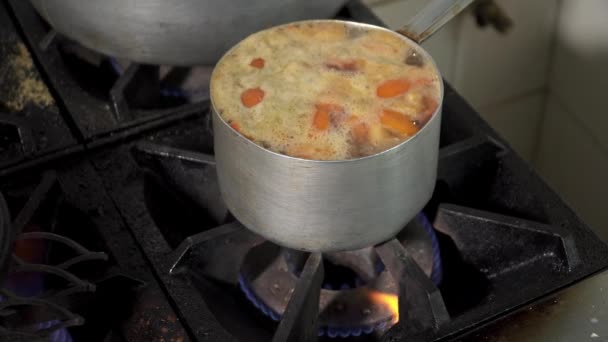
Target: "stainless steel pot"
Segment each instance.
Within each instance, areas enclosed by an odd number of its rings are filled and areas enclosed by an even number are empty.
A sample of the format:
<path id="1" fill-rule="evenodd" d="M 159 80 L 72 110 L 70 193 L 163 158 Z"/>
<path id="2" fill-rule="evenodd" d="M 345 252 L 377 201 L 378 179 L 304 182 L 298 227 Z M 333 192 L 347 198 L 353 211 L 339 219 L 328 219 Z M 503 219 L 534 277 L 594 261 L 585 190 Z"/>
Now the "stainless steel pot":
<path id="1" fill-rule="evenodd" d="M 51 26 L 61 33 L 92 49 L 109 55 L 142 63 L 177 65 L 214 64 L 225 51 L 249 34 L 267 27 L 296 20 L 325 18 L 333 16 L 347 0 L 267 0 L 261 1 L 239 0 L 31 0 L 32 4 Z"/>
<path id="2" fill-rule="evenodd" d="M 231 128 L 220 116 L 212 104 L 216 164 L 221 193 L 229 209 L 238 220 L 251 230 L 278 244 L 300 250 L 323 252 L 356 249 L 379 243 L 392 237 L 406 225 L 423 207 L 430 198 L 435 184 L 441 115 L 441 105 L 437 108 L 429 122 L 414 136 L 399 145 L 378 154 L 358 159 L 338 161 L 318 161 L 295 158 L 267 150 L 249 140 Z M 351 22 L 347 24 L 391 32 L 409 44 L 415 46 L 430 63 L 434 63 L 428 53 L 410 39 L 380 27 Z M 440 96 L 444 98 L 442 85 Z"/>

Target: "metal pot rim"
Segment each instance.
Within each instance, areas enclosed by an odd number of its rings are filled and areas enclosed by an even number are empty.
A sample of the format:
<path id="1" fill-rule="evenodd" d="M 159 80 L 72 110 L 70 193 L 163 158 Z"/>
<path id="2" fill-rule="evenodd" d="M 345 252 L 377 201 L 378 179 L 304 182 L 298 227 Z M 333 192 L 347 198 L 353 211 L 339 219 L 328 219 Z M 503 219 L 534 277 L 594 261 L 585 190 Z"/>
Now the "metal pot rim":
<path id="1" fill-rule="evenodd" d="M 410 137 L 399 144 L 375 154 L 350 159 L 332 160 L 318 160 L 295 157 L 279 153 L 265 148 L 247 138 L 239 132 L 232 128 L 222 117 L 216 109 L 213 99 L 213 95 L 211 92 L 210 101 L 211 107 L 213 114 L 219 118 L 221 123 L 229 129 L 241 139 L 245 140 L 245 143 L 254 145 L 258 149 L 275 155 L 280 157 L 318 164 L 336 164 L 357 162 L 379 157 L 392 151 L 401 148 L 415 139 L 426 130 L 432 121 L 436 120 L 441 109 L 444 96 L 444 88 L 443 79 L 434 59 L 423 47 L 411 39 L 405 36 L 387 28 L 375 25 L 344 20 L 330 19 L 315 19 L 311 20 L 306 20 L 296 21 L 271 27 L 252 34 L 242 40 L 243 41 L 257 34 L 282 27 L 296 24 L 323 23 L 331 22 L 362 27 L 369 29 L 380 30 L 391 33 L 417 49 L 432 66 L 441 81 L 440 84 L 439 104 L 431 116 L 431 118 L 420 130 Z M 240 45 L 240 41 L 227 51 L 218 61 L 211 75 L 211 82 L 213 81 L 215 72 L 217 68 L 224 58 Z"/>

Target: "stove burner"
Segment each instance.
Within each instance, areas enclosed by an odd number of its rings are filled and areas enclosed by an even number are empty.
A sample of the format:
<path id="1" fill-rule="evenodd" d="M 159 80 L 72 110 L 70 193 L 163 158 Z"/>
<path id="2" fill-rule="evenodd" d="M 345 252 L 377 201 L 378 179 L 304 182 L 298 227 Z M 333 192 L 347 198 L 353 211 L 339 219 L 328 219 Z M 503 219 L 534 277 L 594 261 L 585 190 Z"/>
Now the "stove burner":
<path id="1" fill-rule="evenodd" d="M 330 253 L 324 254 L 325 276 L 320 295 L 318 336 L 341 337 L 359 336 L 387 329 L 398 321 L 397 286 L 373 248 L 369 247 L 360 250 Z M 305 260 L 304 253 L 286 249 L 277 252 L 278 247 L 267 242 L 251 249 L 246 256 L 238 279 L 239 287 L 249 301 L 262 313 L 275 321 L 281 320 L 302 271 L 301 260 Z M 436 285 L 441 281 L 442 275 L 441 259 L 438 242 L 433 228 L 424 214 L 420 213 L 416 218 L 398 237 L 409 253 Z M 342 278 L 341 285 L 336 286 L 335 279 L 327 279 L 335 275 L 333 278 Z M 354 326 L 353 322 L 360 322 Z"/>

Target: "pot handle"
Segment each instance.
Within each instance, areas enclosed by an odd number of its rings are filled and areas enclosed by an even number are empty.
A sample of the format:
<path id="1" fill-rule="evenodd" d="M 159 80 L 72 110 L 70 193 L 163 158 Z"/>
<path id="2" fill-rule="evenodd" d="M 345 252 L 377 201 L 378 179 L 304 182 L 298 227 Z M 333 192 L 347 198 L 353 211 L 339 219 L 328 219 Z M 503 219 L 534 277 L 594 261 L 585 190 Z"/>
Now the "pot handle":
<path id="1" fill-rule="evenodd" d="M 419 12 L 407 23 L 401 28 L 395 31 L 404 35 L 419 44 L 428 38 L 446 23 L 474 1 L 472 0 L 429 0 Z"/>

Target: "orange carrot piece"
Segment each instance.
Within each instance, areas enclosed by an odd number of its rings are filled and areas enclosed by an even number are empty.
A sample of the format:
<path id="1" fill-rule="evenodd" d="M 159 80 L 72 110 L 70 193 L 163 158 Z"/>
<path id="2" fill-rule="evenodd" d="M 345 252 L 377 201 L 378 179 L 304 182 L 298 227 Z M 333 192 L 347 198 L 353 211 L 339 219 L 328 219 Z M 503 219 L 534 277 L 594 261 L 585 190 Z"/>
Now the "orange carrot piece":
<path id="1" fill-rule="evenodd" d="M 407 92 L 410 88 L 411 84 L 408 80 L 404 79 L 395 79 L 391 80 L 388 80 L 380 84 L 377 88 L 377 96 L 383 98 L 389 98 L 398 96 L 403 94 Z"/>
<path id="2" fill-rule="evenodd" d="M 321 103 L 316 105 L 316 110 L 314 114 L 313 121 L 313 125 L 316 129 L 324 131 L 328 129 L 330 124 L 332 114 L 341 113 L 345 110 L 343 107 L 335 104 L 325 103 Z"/>
<path id="3" fill-rule="evenodd" d="M 317 106 L 313 119 L 313 125 L 316 129 L 321 130 L 326 130 L 329 126 L 330 121 L 329 110 L 326 109 L 328 108 L 322 108 L 324 107 Z"/>
<path id="4" fill-rule="evenodd" d="M 260 103 L 263 99 L 265 95 L 265 93 L 261 88 L 257 87 L 258 88 L 251 88 L 244 91 L 241 95 L 241 101 L 244 106 L 248 108 L 250 108 Z"/>
<path id="5" fill-rule="evenodd" d="M 265 64 L 265 60 L 262 58 L 255 58 L 250 62 L 250 66 L 260 69 L 264 68 Z"/>
<path id="6" fill-rule="evenodd" d="M 252 138 L 244 133 L 243 132 L 239 123 L 235 121 L 231 121 L 229 124 L 234 130 L 238 132 L 245 137 L 250 140 L 252 140 Z"/>
<path id="7" fill-rule="evenodd" d="M 387 129 L 396 133 L 403 135 L 412 135 L 416 133 L 420 128 L 412 122 L 407 116 L 399 112 L 392 110 L 388 109 L 384 109 L 380 116 L 380 121 L 383 126 Z"/>
<path id="8" fill-rule="evenodd" d="M 241 132 L 241 128 L 239 124 L 237 123 L 239 122 L 233 121 L 228 124 L 236 131 L 240 133 Z"/>

